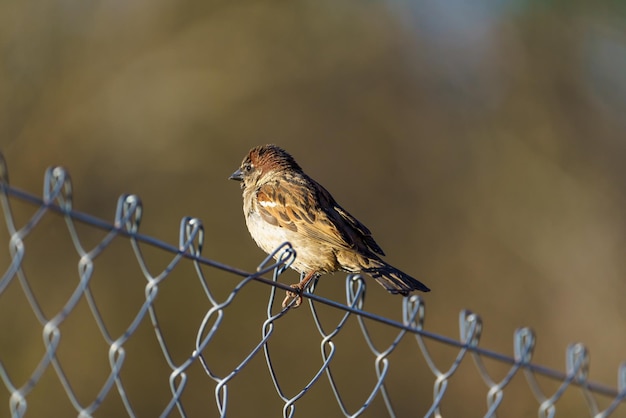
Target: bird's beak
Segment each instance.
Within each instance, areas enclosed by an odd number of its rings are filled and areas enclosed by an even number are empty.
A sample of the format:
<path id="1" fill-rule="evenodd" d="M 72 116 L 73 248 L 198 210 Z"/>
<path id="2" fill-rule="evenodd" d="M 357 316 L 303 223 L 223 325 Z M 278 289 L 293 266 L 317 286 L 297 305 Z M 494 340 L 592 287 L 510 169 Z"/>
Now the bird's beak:
<path id="1" fill-rule="evenodd" d="M 243 181 L 243 174 L 241 170 L 239 169 L 232 174 L 231 174 L 229 178 L 230 180 Z"/>

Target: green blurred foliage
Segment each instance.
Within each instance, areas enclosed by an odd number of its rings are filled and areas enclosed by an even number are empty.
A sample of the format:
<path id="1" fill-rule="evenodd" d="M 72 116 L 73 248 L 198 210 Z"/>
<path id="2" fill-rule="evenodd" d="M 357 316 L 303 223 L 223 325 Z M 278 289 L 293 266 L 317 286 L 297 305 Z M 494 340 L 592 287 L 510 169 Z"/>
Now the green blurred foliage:
<path id="1" fill-rule="evenodd" d="M 226 180 L 251 146 L 271 142 L 283 146 L 352 213 L 369 226 L 393 264 L 424 281 L 434 290 L 426 296 L 428 330 L 456 337 L 458 312 L 465 307 L 482 315 L 486 324 L 481 346 L 511 354 L 513 329 L 527 324 L 537 331 L 536 362 L 562 369 L 567 343 L 583 341 L 593 355 L 591 378 L 615 386 L 616 371 L 626 349 L 625 219 L 626 199 L 626 32 L 624 7 L 618 2 L 464 2 L 248 1 L 25 2 L 10 0 L 0 2 L 0 148 L 8 161 L 12 185 L 39 193 L 45 166 L 62 165 L 72 173 L 76 209 L 112 220 L 118 194 L 140 194 L 146 209 L 141 231 L 176 244 L 181 216 L 201 217 L 208 235 L 204 256 L 250 271 L 264 258 L 245 230 L 238 185 Z M 48 214 L 27 240 L 26 272 L 46 315 L 56 315 L 76 286 L 78 258 L 61 219 Z M 127 241 L 119 239 L 97 260 L 91 286 L 111 335 L 119 337 L 142 303 L 145 282 Z M 90 403 L 110 372 L 106 345 L 84 301 L 62 326 L 61 360 L 80 402 Z M 156 306 L 163 329 L 177 363 L 190 355 L 201 318 L 210 306 L 202 296 L 191 265 L 180 265 L 161 286 Z M 16 281 L 0 297 L 0 358 L 17 385 L 23 385 L 44 352 L 40 328 Z M 128 343 L 123 378 L 137 416 L 156 416 L 169 400 L 168 370 L 147 320 Z M 253 282 L 238 296 L 208 353 L 218 374 L 227 374 L 259 340 L 269 288 Z M 290 396 L 296 394 L 320 365 L 319 339 L 306 308 L 291 313 L 278 323 L 271 345 L 277 357 L 276 368 Z M 431 400 L 433 379 L 414 343 L 407 338 L 394 353 L 388 386 L 400 417 L 425 413 Z M 375 382 L 373 360 L 353 321 L 338 338 L 337 378 L 349 408 L 356 410 Z M 279 416 L 282 404 L 273 389 L 263 358 L 258 356 L 230 386 L 230 416 Z M 442 411 L 449 416 L 477 417 L 484 415 L 486 390 L 469 362 L 452 378 Z M 75 415 L 52 368 L 29 397 L 28 416 L 61 416 Z M 190 416 L 215 416 L 214 384 L 198 367 L 192 368 L 183 399 Z M 297 417 L 337 416 L 338 410 L 324 377 L 298 404 Z M 502 416 L 535 417 L 537 406 L 519 375 L 505 393 Z M 366 309 L 400 320 L 400 300 L 373 284 L 368 289 Z M 345 301 L 343 275 L 322 277 L 317 293 Z M 212 288 L 224 298 L 237 281 L 228 274 L 206 270 Z M 172 256 L 145 247 L 149 267 L 157 274 Z M 95 416 L 121 416 L 120 398 L 112 394 Z M 557 408 L 568 416 L 583 408 L 582 396 L 567 396 Z M 432 343 L 432 353 L 444 370 L 457 352 Z M 99 231 L 81 227 L 81 238 L 89 249 L 105 236 Z M 14 201 L 17 224 L 24 225 L 35 209 Z M 381 347 L 393 340 L 395 331 L 375 326 Z M 381 416 L 385 408 L 379 397 L 363 416 Z M 489 363 L 495 375 L 504 377 L 507 367 Z M 337 313 L 328 309 L 329 326 L 339 320 Z M 4 249 L 0 269 L 8 267 L 8 251 Z M 545 381 L 546 391 L 556 390 L 556 383 Z M 6 244 L 8 231 L 2 227 L 0 237 Z"/>

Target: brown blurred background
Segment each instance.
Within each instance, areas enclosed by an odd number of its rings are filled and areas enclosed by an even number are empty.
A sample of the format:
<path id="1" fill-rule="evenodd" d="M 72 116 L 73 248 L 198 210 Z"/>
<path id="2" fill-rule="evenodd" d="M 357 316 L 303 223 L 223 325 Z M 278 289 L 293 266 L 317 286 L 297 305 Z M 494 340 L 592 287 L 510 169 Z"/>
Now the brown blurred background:
<path id="1" fill-rule="evenodd" d="M 73 176 L 76 209 L 111 220 L 120 193 L 140 194 L 146 210 L 140 231 L 176 245 L 180 218 L 188 215 L 202 218 L 208 236 L 203 255 L 251 272 L 264 256 L 250 238 L 244 224 L 239 186 L 226 180 L 251 146 L 272 142 L 289 150 L 306 170 L 373 231 L 392 263 L 422 280 L 434 290 L 426 296 L 428 331 L 458 337 L 458 312 L 466 307 L 484 318 L 483 347 L 512 355 L 512 331 L 527 324 L 538 334 L 535 362 L 563 370 L 566 345 L 579 340 L 591 350 L 591 379 L 616 387 L 617 366 L 626 358 L 625 250 L 626 214 L 626 8 L 620 2 L 444 1 L 266 1 L 156 1 L 147 2 L 5 1 L 0 3 L 0 148 L 8 162 L 12 185 L 40 194 L 45 167 L 62 164 Z M 47 214 L 26 241 L 25 272 L 48 318 L 58 313 L 78 282 L 78 257 L 61 218 Z M 141 306 L 145 282 L 127 240 L 117 239 L 96 261 L 91 286 L 112 338 L 118 338 Z M 91 403 L 110 371 L 106 345 L 83 299 L 61 328 L 59 357 L 80 402 Z M 182 264 L 162 284 L 156 306 L 164 333 L 177 365 L 191 354 L 197 327 L 209 306 L 189 263 Z M 45 352 L 39 326 L 16 280 L 0 297 L 0 358 L 16 385 L 21 387 Z M 122 378 L 137 417 L 157 416 L 171 397 L 166 381 L 170 372 L 145 320 L 128 343 Z M 219 375 L 228 374 L 260 339 L 269 288 L 253 282 L 236 298 L 207 354 Z M 271 344 L 279 377 L 288 396 L 294 396 L 321 365 L 319 339 L 306 307 L 279 321 Z M 392 356 L 388 387 L 399 417 L 424 415 L 432 399 L 433 380 L 414 341 L 407 337 Z M 353 320 L 337 339 L 336 374 L 348 409 L 355 411 L 375 384 L 374 360 Z M 263 357 L 258 355 L 229 386 L 229 416 L 280 416 L 282 405 L 272 386 Z M 480 417 L 486 412 L 486 389 L 469 361 L 452 379 L 442 407 L 445 416 Z M 76 416 L 51 368 L 29 396 L 28 416 Z M 214 382 L 193 366 L 183 400 L 189 416 L 216 416 Z M 340 416 L 324 376 L 297 405 L 296 417 Z M 536 417 L 537 405 L 520 375 L 504 393 L 503 417 Z M 400 321 L 401 299 L 370 283 L 365 309 Z M 323 277 L 316 292 L 323 296 L 345 301 L 344 275 Z M 586 416 L 583 396 L 570 390 L 556 410 L 565 416 Z M 239 279 L 207 268 L 208 283 L 224 299 Z M 122 403 L 114 390 L 94 416 L 122 416 Z M 172 255 L 145 248 L 148 264 L 155 275 L 165 267 Z M 448 368 L 457 352 L 437 344 L 428 345 L 443 370 Z M 380 350 L 392 341 L 397 331 L 371 323 Z M 91 249 L 105 234 L 90 228 L 78 227 L 86 249 Z M 21 227 L 35 208 L 14 201 L 14 214 Z M 7 228 L 2 227 L 1 272 L 9 265 Z M 379 397 L 363 416 L 384 416 L 384 406 Z M 497 381 L 505 375 L 507 368 L 489 361 L 488 366 Z M 321 308 L 330 328 L 340 313 Z M 543 389 L 550 395 L 559 385 L 542 379 Z M 0 416 L 7 416 L 8 391 L 0 389 L 5 400 Z M 297 281 L 296 273 L 288 273 L 285 282 Z"/>

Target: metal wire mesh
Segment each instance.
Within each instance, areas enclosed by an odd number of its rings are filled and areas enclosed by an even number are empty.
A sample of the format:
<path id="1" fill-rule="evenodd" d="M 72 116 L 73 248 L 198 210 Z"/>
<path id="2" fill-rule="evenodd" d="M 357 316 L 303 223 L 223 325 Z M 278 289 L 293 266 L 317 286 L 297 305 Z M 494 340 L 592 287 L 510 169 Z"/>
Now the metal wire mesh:
<path id="1" fill-rule="evenodd" d="M 72 186 L 68 173 L 58 166 L 46 170 L 43 194 L 41 198 L 9 185 L 7 165 L 0 153 L 0 197 L 9 238 L 10 259 L 0 279 L 0 307 L 10 286 L 18 287 L 28 303 L 43 337 L 44 354 L 35 360 L 27 374 L 11 372 L 12 356 L 0 351 L 0 378 L 8 393 L 10 416 L 16 417 L 28 416 L 29 403 L 37 396 L 36 389 L 51 370 L 62 387 L 62 391 L 79 417 L 93 417 L 108 398 L 118 395 L 127 416 L 140 416 L 126 383 L 127 347 L 147 319 L 169 370 L 167 377 L 170 395 L 159 416 L 191 416 L 186 409 L 185 393 L 192 384 L 189 376 L 194 367 L 201 367 L 201 375 L 213 382 L 215 412 L 220 416 L 227 416 L 232 405 L 229 387 L 257 359 L 262 359 L 285 417 L 298 416 L 298 404 L 317 386 L 329 385 L 331 399 L 345 417 L 360 416 L 378 399 L 387 415 L 392 417 L 404 415 L 394 408 L 393 394 L 387 387 L 394 352 L 404 340 L 415 340 L 413 350 L 423 358 L 433 377 L 431 400 L 419 410 L 427 417 L 441 417 L 448 387 L 462 365 L 471 359 L 486 388 L 485 417 L 495 417 L 513 378 L 522 375 L 535 400 L 539 417 L 555 417 L 558 402 L 569 391 L 581 391 L 584 400 L 586 415 L 596 417 L 616 416 L 618 410 L 623 413 L 626 394 L 626 362 L 618 369 L 617 388 L 603 386 L 588 380 L 589 354 L 583 344 L 571 344 L 566 351 L 566 371 L 562 372 L 532 363 L 535 337 L 530 328 L 519 328 L 513 333 L 514 356 L 479 348 L 482 326 L 481 318 L 470 311 L 461 311 L 459 318 L 459 340 L 428 331 L 424 328 L 425 306 L 418 296 L 405 297 L 402 302 L 402 321 L 395 321 L 364 310 L 366 282 L 358 275 L 346 276 L 346 304 L 324 298 L 313 293 L 315 283 L 304 293 L 318 334 L 321 359 L 310 359 L 314 371 L 297 390 L 285 389 L 284 378 L 275 365 L 276 355 L 270 343 L 277 325 L 290 313 L 290 307 L 283 310 L 275 299 L 276 291 L 291 289 L 278 280 L 297 256 L 289 243 L 285 243 L 259 264 L 256 272 L 250 273 L 203 257 L 204 231 L 202 222 L 195 218 L 183 218 L 180 226 L 178 246 L 174 246 L 138 232 L 142 217 L 142 203 L 136 195 L 124 195 L 119 198 L 113 224 L 72 208 Z M 61 308 L 52 314 L 45 313 L 23 266 L 29 237 L 49 212 L 63 218 L 78 258 L 78 283 Z M 96 259 L 109 249 L 114 238 L 129 242 L 144 279 L 142 302 L 123 331 L 112 333 L 90 288 Z M 175 268 L 183 263 L 192 264 L 208 308 L 197 329 L 193 349 L 181 360 L 172 354 L 171 343 L 165 336 L 155 306 L 157 296 Z M 67 364 L 59 360 L 59 350 L 63 340 L 62 328 L 84 300 L 107 347 L 108 374 L 93 397 L 86 399 L 66 371 Z M 225 327 L 225 318 L 243 289 L 253 282 L 270 286 L 266 315 L 261 327 L 261 337 L 228 372 L 218 371 L 219 359 L 208 350 L 219 331 Z M 372 357 L 375 374 L 374 385 L 357 403 L 349 402 L 334 373 L 343 365 L 336 361 L 338 337 L 350 319 L 355 319 Z M 207 269 L 240 278 L 225 297 L 217 297 L 206 278 Z M 152 275 L 143 250 L 144 246 L 157 248 L 170 254 L 171 259 L 160 273 Z M 426 341 L 457 349 L 454 361 L 448 367 L 436 363 Z M 106 236 L 90 249 L 85 247 L 77 231 L 77 224 L 106 231 Z M 387 346 L 379 348 L 369 333 L 373 321 L 393 331 L 395 336 Z M 16 201 L 32 205 L 36 211 L 23 224 L 17 225 L 12 207 Z M 330 327 L 324 325 L 319 312 L 320 307 L 328 307 L 341 315 L 339 321 Z M 495 361 L 509 368 L 504 377 L 496 380 L 488 370 L 484 360 Z M 541 376 L 558 384 L 556 390 L 549 392 L 537 381 Z M 11 339 L 17 329 L 0 329 L 3 340 Z M 604 410 L 599 406 L 598 397 L 608 398 Z M 288 360 L 296 363 L 309 362 L 309 357 Z M 148 369 L 141 373 L 147 379 L 152 379 Z M 280 411 L 265 411 L 275 417 Z"/>

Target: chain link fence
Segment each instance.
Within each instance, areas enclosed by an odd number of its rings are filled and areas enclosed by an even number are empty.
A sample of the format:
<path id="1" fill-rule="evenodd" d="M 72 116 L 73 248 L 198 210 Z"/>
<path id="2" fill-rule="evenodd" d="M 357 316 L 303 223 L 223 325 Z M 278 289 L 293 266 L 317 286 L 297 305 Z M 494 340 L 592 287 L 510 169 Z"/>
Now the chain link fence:
<path id="1" fill-rule="evenodd" d="M 418 295 L 402 298 L 402 320 L 394 320 L 365 310 L 366 283 L 358 274 L 346 277 L 346 301 L 340 302 L 314 294 L 315 282 L 303 295 L 308 303 L 298 310 L 282 309 L 275 292 L 291 289 L 281 277 L 297 255 L 287 242 L 249 273 L 202 256 L 205 233 L 200 219 L 183 218 L 177 247 L 139 232 L 143 208 L 137 195 L 120 196 L 113 223 L 72 209 L 72 185 L 67 171 L 57 166 L 46 171 L 42 198 L 9 185 L 7 165 L 0 154 L 0 192 L 10 256 L 3 259 L 0 281 L 0 376 L 10 417 L 76 415 L 80 417 L 103 416 L 319 416 L 321 410 L 337 416 L 446 416 L 446 404 L 456 402 L 447 394 L 469 363 L 476 383 L 462 390 L 482 392 L 484 408 L 467 412 L 467 416 L 523 416 L 553 417 L 560 414 L 562 402 L 572 402 L 563 410 L 594 417 L 626 416 L 626 362 L 618 370 L 616 387 L 608 387 L 588 380 L 589 354 L 582 344 L 571 344 L 565 352 L 566 370 L 562 372 L 533 363 L 535 336 L 528 327 L 514 331 L 513 356 L 479 347 L 482 328 L 481 317 L 467 310 L 459 314 L 459 339 L 437 334 L 424 328 L 425 305 Z M 38 243 L 37 230 L 52 222 L 61 223 L 71 242 L 71 252 L 61 251 L 68 260 L 77 259 L 78 275 L 69 280 L 57 278 L 52 268 L 33 276 L 27 262 L 30 249 Z M 96 265 L 121 240 L 127 257 L 131 250 L 135 273 L 123 277 L 109 295 L 101 290 Z M 292 329 L 311 319 L 317 354 L 300 347 Z M 183 287 L 173 305 L 159 306 L 183 265 L 184 277 L 193 277 L 193 286 Z M 192 324 L 193 338 L 180 338 L 182 323 Z M 168 260 L 164 268 L 155 274 L 150 259 Z M 525 399 L 524 405 L 505 405 L 509 391 L 514 399 Z M 88 248 L 84 235 L 97 232 L 102 233 Z M 446 365 L 434 353 L 444 350 L 452 353 Z M 247 292 L 263 305 L 240 301 Z M 61 298 L 54 289 L 69 284 L 69 291 Z M 382 345 L 374 329 L 382 329 L 388 340 Z M 110 319 L 124 310 L 126 305 L 132 308 L 124 318 Z M 420 361 L 421 368 L 410 370 L 409 363 Z M 159 250 L 158 258 L 146 253 Z M 117 264 L 115 256 L 106 263 Z"/>

